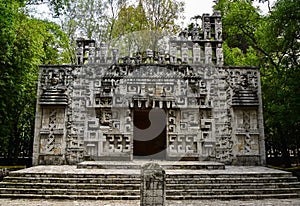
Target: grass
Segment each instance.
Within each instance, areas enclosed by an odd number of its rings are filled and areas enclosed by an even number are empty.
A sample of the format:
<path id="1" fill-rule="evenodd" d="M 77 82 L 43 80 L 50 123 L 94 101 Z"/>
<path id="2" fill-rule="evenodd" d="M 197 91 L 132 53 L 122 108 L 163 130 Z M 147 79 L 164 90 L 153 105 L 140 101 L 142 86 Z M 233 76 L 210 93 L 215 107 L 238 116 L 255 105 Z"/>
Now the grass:
<path id="1" fill-rule="evenodd" d="M 13 166 L 0 166 L 0 169 L 24 169 L 27 167 L 24 165 L 17 165 Z"/>

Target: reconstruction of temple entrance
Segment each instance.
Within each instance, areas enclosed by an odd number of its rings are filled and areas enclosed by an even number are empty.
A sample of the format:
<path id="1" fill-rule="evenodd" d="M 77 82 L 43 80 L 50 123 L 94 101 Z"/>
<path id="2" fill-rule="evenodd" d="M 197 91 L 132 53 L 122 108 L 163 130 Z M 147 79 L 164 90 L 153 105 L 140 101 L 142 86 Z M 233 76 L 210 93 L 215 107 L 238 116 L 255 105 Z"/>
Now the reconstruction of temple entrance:
<path id="1" fill-rule="evenodd" d="M 111 49 L 105 44 L 97 45 L 94 41 L 81 39 L 77 41 L 77 65 L 45 65 L 40 67 L 33 161 L 33 165 L 46 164 L 75 164 L 87 159 L 100 160 L 124 160 L 143 159 L 215 161 L 236 165 L 265 165 L 265 153 L 261 93 L 259 69 L 254 67 L 224 67 L 223 62 L 222 37 L 222 26 L 220 13 L 216 12 L 212 15 L 202 15 L 202 28 L 196 28 L 191 31 L 183 30 L 178 37 L 171 37 L 166 50 L 153 51 L 149 50 L 142 53 L 136 53 L 126 57 L 120 56 L 117 49 Z"/>

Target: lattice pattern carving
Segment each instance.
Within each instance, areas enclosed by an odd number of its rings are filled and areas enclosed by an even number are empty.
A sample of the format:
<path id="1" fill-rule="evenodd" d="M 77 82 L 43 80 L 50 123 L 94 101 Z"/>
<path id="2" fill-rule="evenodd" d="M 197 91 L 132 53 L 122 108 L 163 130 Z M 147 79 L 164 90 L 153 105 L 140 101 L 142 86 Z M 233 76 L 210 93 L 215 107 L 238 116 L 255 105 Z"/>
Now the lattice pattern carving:
<path id="1" fill-rule="evenodd" d="M 198 150 L 196 137 L 198 136 L 196 135 L 170 135 L 169 138 L 169 150 L 171 154 L 183 155 L 184 154 L 197 154 Z"/>
<path id="2" fill-rule="evenodd" d="M 182 129 L 199 129 L 199 115 L 198 111 L 200 111 L 196 109 L 194 110 L 185 110 L 181 111 L 181 125 L 187 125 L 181 128 Z"/>
<path id="3" fill-rule="evenodd" d="M 100 125 L 105 126 L 109 126 L 111 122 L 112 116 L 112 111 L 109 109 L 99 109 L 95 112 L 97 113 L 96 115 L 98 119 L 99 117 L 99 121 Z"/>
<path id="4" fill-rule="evenodd" d="M 177 112 L 176 110 L 169 110 L 168 113 L 168 132 L 173 133 L 177 131 L 177 126 L 176 126 L 178 121 L 177 120 L 176 116 Z"/>
<path id="5" fill-rule="evenodd" d="M 238 150 L 238 153 L 244 155 L 258 155 L 259 148 L 258 139 L 258 135 L 254 134 L 244 133 L 246 134 L 238 134 L 237 136 L 238 142 L 237 146 Z"/>
<path id="6" fill-rule="evenodd" d="M 257 112 L 256 110 L 247 109 L 247 110 L 235 110 L 236 116 L 237 132 L 258 132 L 257 129 L 258 129 Z"/>
<path id="7" fill-rule="evenodd" d="M 64 132 L 64 109 L 60 109 L 54 108 L 56 109 L 45 109 L 43 110 L 44 112 L 42 124 L 42 128 L 40 132 L 41 136 L 40 144 L 41 148 L 41 153 L 48 154 L 53 154 L 57 155 L 61 153 L 61 149 L 62 139 Z"/>
<path id="8" fill-rule="evenodd" d="M 130 148 L 131 142 L 129 136 L 128 136 L 121 134 L 105 134 L 104 152 L 107 153 L 126 153 L 130 152 L 131 148 L 131 146 Z"/>

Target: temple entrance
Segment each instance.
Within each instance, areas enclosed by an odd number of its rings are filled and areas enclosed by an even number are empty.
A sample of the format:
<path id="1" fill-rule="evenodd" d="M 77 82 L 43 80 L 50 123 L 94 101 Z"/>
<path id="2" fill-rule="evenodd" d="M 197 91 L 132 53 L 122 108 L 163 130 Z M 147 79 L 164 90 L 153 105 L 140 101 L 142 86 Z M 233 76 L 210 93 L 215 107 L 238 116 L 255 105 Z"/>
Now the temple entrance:
<path id="1" fill-rule="evenodd" d="M 164 160 L 166 156 L 166 118 L 164 110 L 156 108 L 158 109 L 135 109 L 133 112 L 134 131 L 133 132 L 134 137 L 133 146 L 133 151 L 134 159 L 159 159 Z"/>

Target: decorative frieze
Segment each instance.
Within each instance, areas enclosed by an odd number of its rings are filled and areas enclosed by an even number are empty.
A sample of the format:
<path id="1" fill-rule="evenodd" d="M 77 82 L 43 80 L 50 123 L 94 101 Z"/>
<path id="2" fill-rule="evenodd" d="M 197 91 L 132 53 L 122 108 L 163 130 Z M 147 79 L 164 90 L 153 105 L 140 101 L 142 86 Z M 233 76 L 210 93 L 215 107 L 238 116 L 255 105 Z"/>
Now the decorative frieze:
<path id="1" fill-rule="evenodd" d="M 180 33 L 179 37 L 170 38 L 168 51 L 161 49 L 157 51 L 148 50 L 131 54 L 126 57 L 120 57 L 118 51 L 122 48 L 111 48 L 105 43 L 98 44 L 94 41 L 81 39 L 77 43 L 77 65 L 41 66 L 38 90 L 38 98 L 34 147 L 33 164 L 75 164 L 87 158 L 97 160 L 131 160 L 135 158 L 157 158 L 175 160 L 185 159 L 196 160 L 210 160 L 222 162 L 229 164 L 239 164 L 241 158 L 244 162 L 247 158 L 252 165 L 264 164 L 264 156 L 262 112 L 259 72 L 258 68 L 252 67 L 223 67 L 224 60 L 222 46 L 222 25 L 220 13 L 216 12 L 212 15 L 202 15 L 202 27 L 197 26 L 190 30 L 186 29 Z M 152 116 L 152 110 L 159 111 L 165 115 Z M 151 140 L 143 139 L 150 130 Z M 155 151 L 160 154 L 155 156 Z"/>
<path id="2" fill-rule="evenodd" d="M 170 156 L 174 156 L 175 155 L 179 157 L 182 156 L 190 156 L 194 154 L 198 155 L 197 135 L 196 134 L 182 135 L 184 134 L 179 134 L 177 135 L 169 135 L 169 150 Z"/>
<path id="3" fill-rule="evenodd" d="M 130 137 L 123 134 L 104 134 L 105 141 L 104 144 L 104 153 L 108 154 L 108 155 L 112 153 L 115 154 L 126 153 L 130 153 L 131 149 L 131 142 Z"/>
<path id="4" fill-rule="evenodd" d="M 61 148 L 62 150 L 62 145 L 64 133 L 65 133 L 64 128 L 64 109 L 51 108 L 43 109 L 44 117 L 43 115 L 42 123 L 42 127 L 40 131 L 41 138 L 40 143 L 41 146 L 40 150 L 41 154 L 49 154 L 58 155 L 62 153 Z"/>

